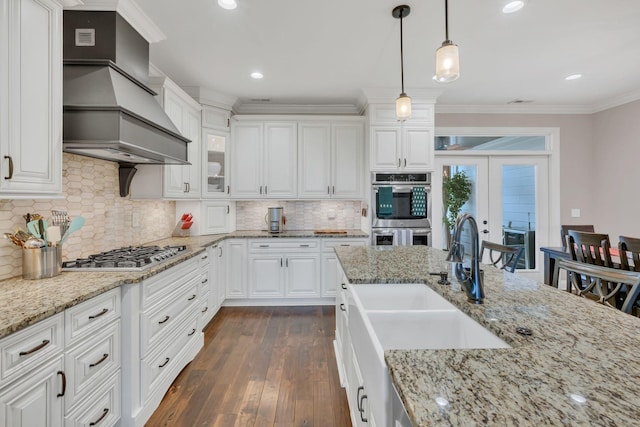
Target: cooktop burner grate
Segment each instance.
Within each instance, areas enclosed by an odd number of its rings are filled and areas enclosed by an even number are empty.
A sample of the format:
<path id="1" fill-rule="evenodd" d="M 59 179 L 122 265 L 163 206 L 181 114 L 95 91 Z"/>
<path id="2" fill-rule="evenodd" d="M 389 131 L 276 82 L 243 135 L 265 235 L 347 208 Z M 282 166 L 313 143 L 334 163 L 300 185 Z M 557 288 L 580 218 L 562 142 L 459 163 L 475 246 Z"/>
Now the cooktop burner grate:
<path id="1" fill-rule="evenodd" d="M 185 252 L 187 249 L 185 245 L 178 246 L 130 246 L 90 255 L 86 258 L 81 258 L 71 261 L 67 261 L 63 262 L 62 267 L 63 271 L 141 271 L 151 267 Z"/>

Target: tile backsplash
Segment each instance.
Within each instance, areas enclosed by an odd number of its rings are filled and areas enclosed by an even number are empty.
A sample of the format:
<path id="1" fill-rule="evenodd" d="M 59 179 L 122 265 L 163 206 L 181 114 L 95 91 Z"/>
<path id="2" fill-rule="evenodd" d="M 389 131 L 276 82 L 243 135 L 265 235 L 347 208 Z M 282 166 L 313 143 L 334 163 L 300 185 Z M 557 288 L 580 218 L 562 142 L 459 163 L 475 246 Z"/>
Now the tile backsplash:
<path id="1" fill-rule="evenodd" d="M 63 158 L 63 199 L 0 199 L 0 231 L 5 232 L 12 232 L 18 227 L 26 229 L 25 223 L 22 216 L 27 213 L 39 213 L 46 218 L 50 217 L 52 209 L 67 210 L 71 218 L 81 214 L 86 220 L 84 227 L 69 237 L 63 248 L 63 261 L 84 257 L 90 254 L 129 245 L 139 245 L 169 236 L 175 224 L 175 202 L 158 200 L 134 200 L 119 196 L 118 171 L 117 163 L 64 153 Z M 21 256 L 21 249 L 5 239 L 0 239 L 0 280 L 22 275 Z M 135 215 L 139 218 L 140 226 L 134 228 L 132 222 Z"/>
<path id="2" fill-rule="evenodd" d="M 269 207 L 283 206 L 286 219 L 285 230 L 339 229 L 361 229 L 361 201 L 337 201 L 333 200 L 321 201 L 277 201 L 249 201 L 236 203 L 236 230 L 266 230 L 265 216 Z"/>

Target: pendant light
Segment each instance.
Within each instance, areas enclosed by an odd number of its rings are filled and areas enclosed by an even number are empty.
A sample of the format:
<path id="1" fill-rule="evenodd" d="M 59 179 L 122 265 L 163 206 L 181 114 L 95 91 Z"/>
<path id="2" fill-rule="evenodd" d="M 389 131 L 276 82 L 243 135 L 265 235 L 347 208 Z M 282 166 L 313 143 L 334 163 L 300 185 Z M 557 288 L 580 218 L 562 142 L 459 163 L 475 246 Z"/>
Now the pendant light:
<path id="1" fill-rule="evenodd" d="M 403 18 L 409 15 L 410 11 L 410 7 L 406 5 L 402 5 L 394 8 L 391 15 L 395 18 L 400 19 L 400 46 L 401 68 L 401 93 L 396 100 L 396 119 L 399 121 L 403 121 L 411 117 L 411 99 L 404 91 L 403 55 Z"/>
<path id="2" fill-rule="evenodd" d="M 434 80 L 445 83 L 454 81 L 458 79 L 460 75 L 458 46 L 449 40 L 448 29 L 448 0 L 445 0 L 445 39 L 443 42 L 441 47 L 436 50 L 436 73 L 434 77 Z"/>

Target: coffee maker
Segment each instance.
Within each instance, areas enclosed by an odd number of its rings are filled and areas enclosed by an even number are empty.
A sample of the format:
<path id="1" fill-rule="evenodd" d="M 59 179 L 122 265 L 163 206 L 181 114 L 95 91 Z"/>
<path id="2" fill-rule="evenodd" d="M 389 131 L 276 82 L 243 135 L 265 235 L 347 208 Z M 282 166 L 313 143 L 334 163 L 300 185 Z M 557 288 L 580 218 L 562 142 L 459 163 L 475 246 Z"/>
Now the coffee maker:
<path id="1" fill-rule="evenodd" d="M 270 207 L 265 217 L 265 221 L 267 225 L 267 230 L 271 233 L 280 233 L 284 231 L 284 226 L 286 223 L 286 219 L 283 212 L 283 207 Z"/>

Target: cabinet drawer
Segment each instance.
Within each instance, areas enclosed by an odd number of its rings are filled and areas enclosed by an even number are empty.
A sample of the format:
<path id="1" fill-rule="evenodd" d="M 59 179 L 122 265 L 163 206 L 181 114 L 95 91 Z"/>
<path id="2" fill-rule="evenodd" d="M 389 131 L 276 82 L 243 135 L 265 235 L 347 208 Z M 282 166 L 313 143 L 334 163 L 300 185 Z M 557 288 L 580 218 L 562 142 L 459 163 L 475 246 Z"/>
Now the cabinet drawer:
<path id="1" fill-rule="evenodd" d="M 253 240 L 249 241 L 249 250 L 252 252 L 258 252 L 268 250 L 280 251 L 295 250 L 297 251 L 302 250 L 317 250 L 319 247 L 319 242 L 316 240 L 292 240 L 270 239 L 263 239 L 261 240 Z"/>
<path id="2" fill-rule="evenodd" d="M 167 294 L 173 291 L 176 287 L 198 275 L 198 267 L 199 257 L 196 256 L 180 264 L 169 269 L 162 273 L 144 281 L 142 285 L 142 304 L 143 308 L 147 308 Z"/>
<path id="3" fill-rule="evenodd" d="M 92 426 L 101 427 L 111 427 L 117 424 L 121 416 L 120 396 L 121 384 L 120 371 L 118 370 L 115 374 L 99 385 L 88 399 L 76 410 L 65 417 L 65 427 L 88 427 Z"/>
<path id="4" fill-rule="evenodd" d="M 121 362 L 120 339 L 120 321 L 116 321 L 97 334 L 65 354 L 65 371 L 67 375 L 67 393 L 65 399 L 65 407 L 68 411 L 79 401 L 83 399 L 99 386 L 104 379 L 112 373 L 120 368 Z"/>
<path id="5" fill-rule="evenodd" d="M 209 263 L 209 253 L 210 252 L 206 251 L 198 255 L 198 266 L 199 270 L 208 269 Z"/>
<path id="6" fill-rule="evenodd" d="M 65 342 L 67 346 L 71 346 L 83 338 L 100 329 L 105 325 L 115 320 L 120 318 L 121 309 L 120 308 L 120 288 L 117 288 L 97 296 L 85 302 L 70 308 L 65 311 Z"/>
<path id="7" fill-rule="evenodd" d="M 146 400 L 150 391 L 156 388 L 158 382 L 162 380 L 163 376 L 168 375 L 172 371 L 175 361 L 179 359 L 180 352 L 187 347 L 190 340 L 196 337 L 198 329 L 198 313 L 194 313 L 191 317 L 178 328 L 177 332 L 168 337 L 153 353 L 140 361 L 141 385 L 141 389 L 142 401 Z"/>
<path id="8" fill-rule="evenodd" d="M 12 380 L 25 373 L 30 369 L 52 359 L 61 354 L 64 348 L 63 334 L 64 324 L 64 316 L 62 312 L 6 337 L 0 341 L 0 350 L 1 376 L 0 387 Z"/>
<path id="9" fill-rule="evenodd" d="M 341 246 L 366 246 L 368 242 L 365 240 L 348 239 L 338 238 L 332 239 L 322 239 L 322 251 L 331 251 L 333 248 Z"/>
<path id="10" fill-rule="evenodd" d="M 162 340 L 175 324 L 180 319 L 184 317 L 184 313 L 188 312 L 194 306 L 199 305 L 198 292 L 199 284 L 197 280 L 192 280 L 185 286 L 175 293 L 171 294 L 164 300 L 149 310 L 141 313 L 141 354 L 144 358 L 149 351 L 158 341 Z"/>

